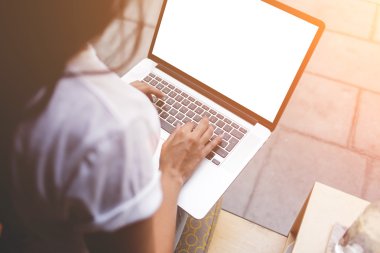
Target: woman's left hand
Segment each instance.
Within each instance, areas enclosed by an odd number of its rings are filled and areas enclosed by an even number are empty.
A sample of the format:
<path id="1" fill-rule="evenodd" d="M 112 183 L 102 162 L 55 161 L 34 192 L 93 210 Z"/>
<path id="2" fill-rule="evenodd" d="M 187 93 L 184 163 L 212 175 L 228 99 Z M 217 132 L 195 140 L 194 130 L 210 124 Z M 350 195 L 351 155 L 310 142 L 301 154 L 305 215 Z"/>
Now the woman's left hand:
<path id="1" fill-rule="evenodd" d="M 153 102 L 153 96 L 160 98 L 162 98 L 165 94 L 158 89 L 144 82 L 140 81 L 135 81 L 130 84 L 142 92 Z"/>

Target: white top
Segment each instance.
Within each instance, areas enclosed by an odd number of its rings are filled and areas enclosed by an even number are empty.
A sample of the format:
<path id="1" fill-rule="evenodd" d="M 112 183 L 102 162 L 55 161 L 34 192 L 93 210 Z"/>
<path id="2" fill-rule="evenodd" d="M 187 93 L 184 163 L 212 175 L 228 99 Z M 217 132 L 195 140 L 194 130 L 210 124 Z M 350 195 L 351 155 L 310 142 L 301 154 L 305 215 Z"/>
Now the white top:
<path id="1" fill-rule="evenodd" d="M 146 96 L 132 86 L 125 83 L 114 73 L 66 77 L 60 80 L 48 106 L 41 115 L 20 125 L 15 140 L 12 182 L 15 208 L 21 222 L 18 232 L 25 233 L 26 237 L 22 244 L 26 252 L 87 252 L 83 239 L 83 233 L 102 231 L 114 231 L 126 225 L 151 216 L 158 208 L 162 199 L 159 171 L 153 168 L 152 158 L 159 139 L 159 121 L 156 111 Z M 96 56 L 94 51 L 89 48 L 81 53 L 68 64 L 67 70 L 76 72 L 84 70 L 103 71 L 108 69 Z"/>

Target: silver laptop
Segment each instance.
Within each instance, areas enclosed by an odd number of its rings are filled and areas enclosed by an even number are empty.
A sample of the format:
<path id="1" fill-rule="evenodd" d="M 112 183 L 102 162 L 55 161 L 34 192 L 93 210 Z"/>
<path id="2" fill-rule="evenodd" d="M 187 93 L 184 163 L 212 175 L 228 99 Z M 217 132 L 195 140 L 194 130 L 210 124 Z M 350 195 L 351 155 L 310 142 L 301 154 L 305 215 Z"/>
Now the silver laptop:
<path id="1" fill-rule="evenodd" d="M 316 19 L 275 1 L 244 0 L 168 0 L 164 1 L 148 57 L 140 62 L 122 78 L 128 82 L 141 80 L 163 91 L 166 95 L 164 99 L 156 101 L 155 105 L 159 113 L 162 128 L 161 135 L 161 144 L 174 129 L 176 124 L 191 121 L 196 123 L 206 115 L 215 129 L 215 135 L 224 134 L 223 142 L 204 159 L 192 177 L 184 186 L 180 194 L 178 205 L 192 216 L 198 219 L 203 218 L 269 137 L 275 128 L 316 45 L 324 28 L 324 24 Z M 161 147 L 159 145 L 156 157 L 157 164 Z"/>

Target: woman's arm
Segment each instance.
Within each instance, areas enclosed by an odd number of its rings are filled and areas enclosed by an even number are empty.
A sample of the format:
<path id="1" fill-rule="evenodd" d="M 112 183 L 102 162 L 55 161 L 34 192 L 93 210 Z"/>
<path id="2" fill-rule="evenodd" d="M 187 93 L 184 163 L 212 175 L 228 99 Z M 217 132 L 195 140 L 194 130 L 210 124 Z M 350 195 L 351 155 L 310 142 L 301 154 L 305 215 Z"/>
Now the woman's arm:
<path id="1" fill-rule="evenodd" d="M 163 201 L 159 209 L 155 214 L 153 218 L 153 225 L 154 243 L 156 252 L 170 253 L 174 252 L 173 248 L 174 244 L 175 232 L 176 227 L 177 207 L 177 201 L 178 197 L 182 184 L 165 173 L 163 173 L 161 179 L 163 194 Z"/>
<path id="2" fill-rule="evenodd" d="M 173 252 L 173 248 L 175 235 L 176 222 L 177 202 L 179 193 L 184 183 L 188 180 L 203 158 L 213 150 L 221 141 L 221 137 L 215 138 L 212 142 L 209 141 L 213 133 L 214 128 L 210 126 L 207 118 L 203 118 L 200 122 L 198 126 L 194 128 L 194 123 L 186 123 L 182 128 L 177 127 L 175 131 L 163 145 L 160 160 L 160 168 L 162 172 L 162 177 L 161 179 L 164 199 L 161 206 L 154 216 L 154 228 L 155 247 L 158 252 Z"/>

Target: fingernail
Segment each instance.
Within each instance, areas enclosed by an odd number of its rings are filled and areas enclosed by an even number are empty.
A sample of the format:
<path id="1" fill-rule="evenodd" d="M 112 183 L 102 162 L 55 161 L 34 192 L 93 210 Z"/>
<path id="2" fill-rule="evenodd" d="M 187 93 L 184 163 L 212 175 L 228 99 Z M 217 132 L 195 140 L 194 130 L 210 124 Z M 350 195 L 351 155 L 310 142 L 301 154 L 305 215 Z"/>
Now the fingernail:
<path id="1" fill-rule="evenodd" d="M 157 101 L 157 97 L 154 95 L 152 95 L 153 104 L 154 103 L 158 102 Z"/>

